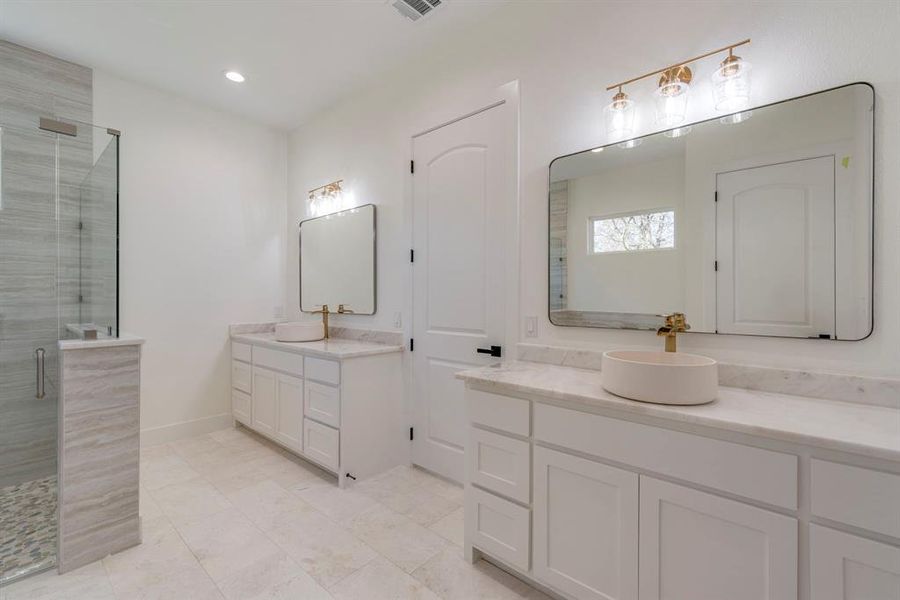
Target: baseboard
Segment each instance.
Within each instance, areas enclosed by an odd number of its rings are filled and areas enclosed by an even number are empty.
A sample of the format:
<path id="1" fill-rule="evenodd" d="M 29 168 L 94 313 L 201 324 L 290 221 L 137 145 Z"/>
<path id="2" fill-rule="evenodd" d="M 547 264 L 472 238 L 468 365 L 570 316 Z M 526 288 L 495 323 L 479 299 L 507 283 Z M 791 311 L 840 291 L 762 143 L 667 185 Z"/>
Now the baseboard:
<path id="1" fill-rule="evenodd" d="M 233 422 L 230 412 L 209 417 L 178 423 L 151 428 L 141 430 L 141 446 L 145 447 L 160 444 L 207 433 L 223 429 L 231 426 Z"/>

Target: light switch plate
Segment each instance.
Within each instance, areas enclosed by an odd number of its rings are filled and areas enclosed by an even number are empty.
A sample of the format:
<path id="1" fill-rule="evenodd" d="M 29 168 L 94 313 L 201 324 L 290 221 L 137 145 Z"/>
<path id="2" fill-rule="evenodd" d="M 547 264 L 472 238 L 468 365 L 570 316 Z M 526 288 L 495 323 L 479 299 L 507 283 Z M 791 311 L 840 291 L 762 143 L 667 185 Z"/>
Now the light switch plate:
<path id="1" fill-rule="evenodd" d="M 525 317 L 525 337 L 534 338 L 538 336 L 538 321 L 537 317 L 533 316 Z"/>

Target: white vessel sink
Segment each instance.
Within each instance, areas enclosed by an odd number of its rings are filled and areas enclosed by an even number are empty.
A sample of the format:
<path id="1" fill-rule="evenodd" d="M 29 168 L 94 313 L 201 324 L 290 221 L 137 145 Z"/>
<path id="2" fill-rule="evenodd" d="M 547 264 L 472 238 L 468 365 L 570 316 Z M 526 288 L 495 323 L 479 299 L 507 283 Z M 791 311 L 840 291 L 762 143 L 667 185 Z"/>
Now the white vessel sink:
<path id="1" fill-rule="evenodd" d="M 717 361 L 700 355 L 670 352 L 620 350 L 605 352 L 603 356 L 601 378 L 604 389 L 616 395 L 639 401 L 673 405 L 692 405 L 708 403 L 716 398 L 718 386 Z"/>
<path id="2" fill-rule="evenodd" d="M 277 341 L 290 342 L 300 342 L 317 341 L 324 338 L 324 329 L 322 321 L 305 321 L 301 322 L 289 322 L 276 324 L 275 329 L 275 337 Z"/>

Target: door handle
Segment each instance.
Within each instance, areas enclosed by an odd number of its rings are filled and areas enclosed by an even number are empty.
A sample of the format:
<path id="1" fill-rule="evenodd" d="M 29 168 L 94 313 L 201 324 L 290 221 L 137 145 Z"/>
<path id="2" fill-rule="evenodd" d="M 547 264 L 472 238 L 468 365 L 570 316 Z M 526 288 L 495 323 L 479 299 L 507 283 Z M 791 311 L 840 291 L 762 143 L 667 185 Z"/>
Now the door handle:
<path id="1" fill-rule="evenodd" d="M 42 399 L 45 397 L 44 384 L 44 370 L 45 372 L 44 364 L 45 352 L 44 348 L 37 348 L 34 353 L 36 362 L 36 393 L 35 395 L 36 399 Z"/>
<path id="2" fill-rule="evenodd" d="M 489 348 L 477 348 L 476 352 L 482 354 L 488 354 L 493 357 L 502 357 L 502 346 L 493 345 Z"/>

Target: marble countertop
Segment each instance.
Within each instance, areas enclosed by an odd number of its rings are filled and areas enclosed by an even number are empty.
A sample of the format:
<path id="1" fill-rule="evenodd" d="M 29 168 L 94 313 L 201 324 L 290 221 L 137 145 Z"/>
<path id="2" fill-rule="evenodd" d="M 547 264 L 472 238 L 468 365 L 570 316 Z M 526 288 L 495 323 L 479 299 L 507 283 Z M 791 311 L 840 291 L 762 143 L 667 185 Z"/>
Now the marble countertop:
<path id="1" fill-rule="evenodd" d="M 696 406 L 667 406 L 633 401 L 613 395 L 603 389 L 599 372 L 570 367 L 518 361 L 513 361 L 494 366 L 462 371 L 456 376 L 479 389 L 497 393 L 523 393 L 533 396 L 541 396 L 574 409 L 595 407 L 753 435 L 896 461 L 900 461 L 900 409 L 726 387 L 720 387 L 717 400 L 709 404 Z"/>
<path id="2" fill-rule="evenodd" d="M 108 337 L 104 336 L 94 340 L 74 339 L 66 339 L 58 341 L 58 347 L 62 350 L 84 349 L 136 345 L 142 345 L 146 339 L 123 332 L 117 337 Z"/>
<path id="3" fill-rule="evenodd" d="M 404 346 L 338 338 L 309 342 L 281 342 L 276 340 L 274 332 L 265 332 L 261 333 L 253 333 L 235 334 L 230 337 L 234 341 L 310 356 L 317 356 L 335 359 L 342 359 L 374 355 L 398 352 L 402 352 Z"/>

